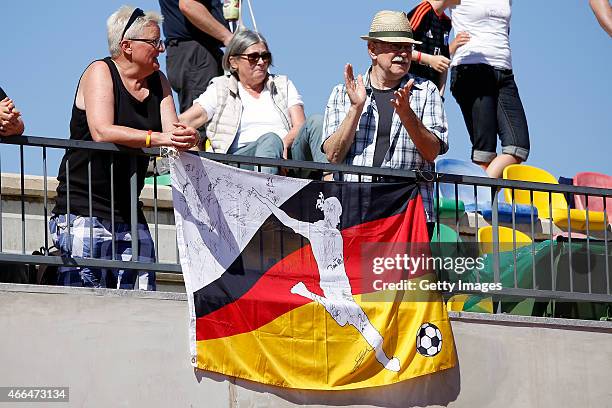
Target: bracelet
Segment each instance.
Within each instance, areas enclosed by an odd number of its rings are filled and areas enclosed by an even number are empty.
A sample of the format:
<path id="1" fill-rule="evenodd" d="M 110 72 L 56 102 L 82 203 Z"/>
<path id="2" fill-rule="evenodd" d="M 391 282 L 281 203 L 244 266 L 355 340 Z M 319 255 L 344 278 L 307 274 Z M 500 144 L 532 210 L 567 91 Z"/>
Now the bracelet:
<path id="1" fill-rule="evenodd" d="M 145 143 L 145 147 L 149 148 L 150 146 L 151 148 L 151 136 L 153 131 L 152 130 L 148 130 L 146 137 Z"/>
<path id="2" fill-rule="evenodd" d="M 420 51 L 418 51 L 417 59 L 417 63 L 420 64 L 421 64 L 422 52 Z"/>

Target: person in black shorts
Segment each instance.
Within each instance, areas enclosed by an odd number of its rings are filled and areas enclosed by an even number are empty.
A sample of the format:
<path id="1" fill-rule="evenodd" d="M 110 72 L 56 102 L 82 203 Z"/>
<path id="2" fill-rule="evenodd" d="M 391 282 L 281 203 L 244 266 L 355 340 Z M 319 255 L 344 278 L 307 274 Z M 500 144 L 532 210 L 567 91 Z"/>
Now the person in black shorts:
<path id="1" fill-rule="evenodd" d="M 527 118 L 515 79 L 513 68 L 510 38 L 510 27 L 512 12 L 512 0 L 461 0 L 460 4 L 451 8 L 453 29 L 456 33 L 467 32 L 468 40 L 464 45 L 457 47 L 452 57 L 451 66 L 450 90 L 461 110 L 472 145 L 471 161 L 485 169 L 490 178 L 501 178 L 505 167 L 527 161 L 530 151 L 530 139 Z M 497 151 L 497 138 L 501 141 L 501 155 Z"/>

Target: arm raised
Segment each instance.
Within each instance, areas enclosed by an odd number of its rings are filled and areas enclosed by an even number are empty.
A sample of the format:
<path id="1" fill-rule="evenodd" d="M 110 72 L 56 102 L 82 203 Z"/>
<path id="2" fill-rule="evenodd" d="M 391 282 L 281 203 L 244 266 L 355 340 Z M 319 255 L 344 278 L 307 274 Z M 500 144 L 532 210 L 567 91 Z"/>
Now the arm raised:
<path id="1" fill-rule="evenodd" d="M 356 79 L 354 78 L 353 69 L 351 64 L 346 64 L 344 73 L 346 92 L 351 104 L 349 109 L 337 130 L 328 137 L 323 144 L 323 150 L 327 157 L 330 163 L 340 163 L 344 161 L 349 150 L 355 139 L 355 134 L 367 97 L 365 86 L 361 75 Z M 337 109 L 337 107 L 330 107 L 328 103 L 326 114 L 326 119 L 330 109 Z M 336 116 L 339 113 L 335 112 Z"/>
<path id="2" fill-rule="evenodd" d="M 254 196 L 261 202 L 268 207 L 268 208 L 278 219 L 281 223 L 290 228 L 295 232 L 308 238 L 308 234 L 309 224 L 295 219 L 287 215 L 285 211 L 284 211 L 279 208 L 266 197 L 261 194 L 254 188 L 252 188 L 251 191 Z"/>

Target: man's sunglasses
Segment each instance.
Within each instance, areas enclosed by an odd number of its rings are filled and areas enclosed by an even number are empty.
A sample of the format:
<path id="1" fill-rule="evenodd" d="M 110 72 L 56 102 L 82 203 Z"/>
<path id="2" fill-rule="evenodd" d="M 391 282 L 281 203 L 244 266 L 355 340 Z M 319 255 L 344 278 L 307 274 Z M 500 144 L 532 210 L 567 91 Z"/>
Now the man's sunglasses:
<path id="1" fill-rule="evenodd" d="M 265 52 L 261 53 L 253 52 L 255 53 L 243 54 L 236 54 L 237 56 L 244 57 L 247 59 L 250 64 L 257 64 L 260 58 L 265 62 L 268 63 L 271 61 L 272 55 L 270 52 Z"/>

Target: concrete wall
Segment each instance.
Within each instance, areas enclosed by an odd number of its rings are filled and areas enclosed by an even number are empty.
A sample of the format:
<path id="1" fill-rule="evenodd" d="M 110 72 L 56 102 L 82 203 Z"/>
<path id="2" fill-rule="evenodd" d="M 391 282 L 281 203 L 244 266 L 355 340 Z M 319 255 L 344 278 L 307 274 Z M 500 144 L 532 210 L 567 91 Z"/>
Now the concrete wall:
<path id="1" fill-rule="evenodd" d="M 612 403 L 610 376 L 612 369 L 612 323 L 498 315 L 452 314 L 459 368 L 381 388 L 341 392 L 304 392 L 265 386 L 201 371 L 194 371 L 189 362 L 187 331 L 188 310 L 184 294 L 154 293 L 0 284 L 0 386 L 70 386 L 70 407 L 250 407 L 341 406 L 407 407 L 416 406 L 483 407 L 606 407 Z"/>

